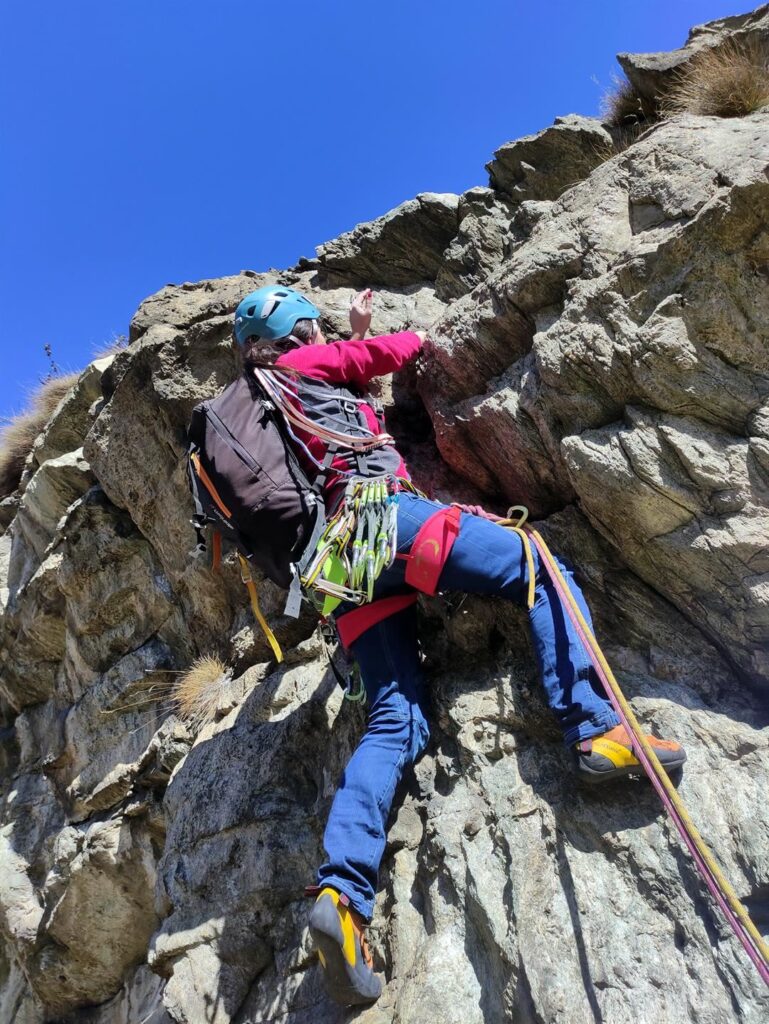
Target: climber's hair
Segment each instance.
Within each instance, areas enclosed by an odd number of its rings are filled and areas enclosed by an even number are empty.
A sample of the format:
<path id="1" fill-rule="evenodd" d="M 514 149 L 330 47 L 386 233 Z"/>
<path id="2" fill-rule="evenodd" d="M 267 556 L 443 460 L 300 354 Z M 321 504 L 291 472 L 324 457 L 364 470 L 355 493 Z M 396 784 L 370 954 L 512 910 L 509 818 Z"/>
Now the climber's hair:
<path id="1" fill-rule="evenodd" d="M 242 360 L 243 369 L 246 374 L 253 368 L 269 369 L 275 367 L 275 360 L 282 354 L 295 346 L 295 342 L 287 338 L 268 343 L 263 342 L 256 338 L 251 338 L 240 349 Z M 297 338 L 304 344 L 309 343 L 314 334 L 313 319 L 299 319 L 295 324 L 292 333 Z"/>
<path id="2" fill-rule="evenodd" d="M 310 342 L 314 334 L 314 322 L 312 319 L 300 319 L 295 324 L 292 332 L 295 337 L 305 344 Z"/>

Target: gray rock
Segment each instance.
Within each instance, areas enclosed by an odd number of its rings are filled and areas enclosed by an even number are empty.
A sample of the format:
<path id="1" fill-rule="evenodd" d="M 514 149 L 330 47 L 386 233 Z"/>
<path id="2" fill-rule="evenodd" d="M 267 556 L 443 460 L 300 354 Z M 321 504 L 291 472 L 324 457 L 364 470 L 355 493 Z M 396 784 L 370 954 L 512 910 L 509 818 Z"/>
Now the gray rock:
<path id="1" fill-rule="evenodd" d="M 18 1024 L 44 1024 L 45 1016 L 43 1007 L 36 998 L 27 981 L 22 970 L 14 960 L 0 951 L 0 1019 Z"/>
<path id="2" fill-rule="evenodd" d="M 469 291 L 499 266 L 508 253 L 511 242 L 511 225 L 515 204 L 493 189 L 477 187 L 461 195 L 459 200 L 457 234 L 444 252 L 436 281 L 437 294 L 445 301 L 459 297 Z"/>
<path id="3" fill-rule="evenodd" d="M 83 457 L 82 447 L 62 455 L 47 459 L 29 480 L 20 502 L 14 526 L 23 536 L 37 558 L 42 561 L 48 548 L 57 535 L 60 522 L 65 516 L 69 508 L 95 483 L 90 468 Z"/>
<path id="4" fill-rule="evenodd" d="M 173 1024 L 172 1019 L 163 1006 L 164 981 L 148 969 L 144 964 L 135 970 L 128 972 L 123 986 L 116 996 L 97 1006 L 82 1007 L 62 1018 L 62 1024 Z"/>
<path id="5" fill-rule="evenodd" d="M 198 323 L 218 317 L 230 318 L 230 334 L 232 329 L 231 318 L 239 301 L 252 291 L 269 282 L 265 276 L 245 271 L 239 275 L 208 281 L 166 286 L 143 302 L 132 319 L 130 327 L 130 341 L 134 342 L 144 335 L 150 327 L 162 325 L 172 328 L 188 328 Z"/>
<path id="6" fill-rule="evenodd" d="M 153 905 L 154 853 L 149 837 L 129 819 L 90 823 L 87 827 L 66 830 L 58 835 L 54 849 L 54 868 L 45 881 L 43 891 L 47 901 L 46 940 L 27 961 L 26 966 L 35 991 L 50 1010 L 61 1013 L 84 1004 L 103 1002 L 117 993 L 127 972 L 142 961 L 155 924 Z M 81 942 L 83 934 L 90 936 L 88 943 Z"/>
<path id="7" fill-rule="evenodd" d="M 494 158 L 487 166 L 491 187 L 518 202 L 526 200 L 554 200 L 570 187 L 583 179 L 606 158 L 606 152 L 611 146 L 611 136 L 598 119 L 571 115 L 557 118 L 552 126 L 532 135 L 507 143 L 495 152 Z"/>
<path id="8" fill-rule="evenodd" d="M 456 195 L 425 192 L 402 204 L 381 218 L 357 226 L 337 239 L 318 247 L 316 261 L 299 263 L 298 270 L 317 267 L 321 283 L 347 283 L 360 286 L 377 285 L 401 287 L 417 283 L 434 281 L 441 267 L 442 254 L 457 231 L 457 212 L 459 199 Z"/>
<path id="9" fill-rule="evenodd" d="M 66 636 L 64 600 L 58 585 L 58 573 L 62 560 L 62 555 L 51 554 L 39 567 L 20 536 L 6 538 L 10 541 L 4 591 L 7 597 L 0 624 L 0 634 L 2 638 L 0 689 L 5 700 L 17 711 L 23 707 L 51 697 L 65 650 Z"/>
<path id="10" fill-rule="evenodd" d="M 33 447 L 33 458 L 36 465 L 42 465 L 46 460 L 55 459 L 67 453 L 80 449 L 93 419 L 93 406 L 102 396 L 101 386 L 102 376 L 114 359 L 114 355 L 109 355 L 95 360 L 82 373 L 73 387 L 64 398 Z"/>
<path id="11" fill-rule="evenodd" d="M 133 793 L 140 779 L 152 778 L 153 784 L 168 781 L 173 764 L 165 764 L 165 760 L 173 751 L 174 739 L 184 742 L 187 734 L 173 717 L 169 689 L 175 675 L 171 669 L 174 662 L 171 650 L 155 638 L 117 662 L 70 707 L 62 724 L 62 742 L 52 774 L 68 808 L 70 820 L 79 820 L 123 802 Z"/>
<path id="12" fill-rule="evenodd" d="M 17 492 L 4 498 L 0 503 L 0 534 L 4 534 L 17 512 L 19 507 L 20 495 Z"/>
<path id="13" fill-rule="evenodd" d="M 130 819 L 94 820 L 83 826 L 65 827 L 52 785 L 40 772 L 31 771 L 17 777 L 0 834 L 0 909 L 4 933 L 10 940 L 34 994 L 34 1000 L 46 1008 L 45 1020 L 84 1004 L 102 1002 L 120 989 L 126 971 L 142 959 L 155 924 L 152 893 L 155 860 L 149 834 L 140 821 Z"/>

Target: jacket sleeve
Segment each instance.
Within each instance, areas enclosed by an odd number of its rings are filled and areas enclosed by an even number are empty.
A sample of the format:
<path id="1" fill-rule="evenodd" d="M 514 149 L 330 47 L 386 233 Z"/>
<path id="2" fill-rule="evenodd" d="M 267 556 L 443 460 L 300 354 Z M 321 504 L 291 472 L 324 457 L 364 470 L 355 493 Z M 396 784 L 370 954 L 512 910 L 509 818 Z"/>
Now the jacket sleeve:
<path id="1" fill-rule="evenodd" d="M 395 372 L 416 355 L 421 347 L 421 340 L 415 333 L 406 331 L 394 334 L 374 337 L 368 339 L 333 342 L 325 345 L 306 345 L 289 351 L 278 358 L 277 365 L 289 366 L 312 377 L 333 383 L 348 383 L 361 387 L 365 386 L 372 378 Z"/>

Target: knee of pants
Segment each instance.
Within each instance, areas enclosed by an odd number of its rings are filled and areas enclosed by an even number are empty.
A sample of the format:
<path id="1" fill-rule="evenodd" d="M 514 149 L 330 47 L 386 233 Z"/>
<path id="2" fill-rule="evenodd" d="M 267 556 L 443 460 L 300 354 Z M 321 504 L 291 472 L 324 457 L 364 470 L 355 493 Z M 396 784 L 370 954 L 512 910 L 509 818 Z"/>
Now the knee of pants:
<path id="1" fill-rule="evenodd" d="M 374 695 L 369 688 L 370 707 L 365 738 L 382 748 L 389 748 L 393 753 L 397 751 L 402 764 L 414 762 L 425 749 L 429 740 L 429 726 L 423 708 L 418 686 L 410 686 L 408 679 L 402 685 L 394 679 Z"/>
<path id="2" fill-rule="evenodd" d="M 415 703 L 404 703 L 405 707 L 400 707 L 396 713 L 380 713 L 370 718 L 367 733 L 373 739 L 397 752 L 402 765 L 413 764 L 426 749 L 430 736 L 429 725 L 419 705 Z"/>

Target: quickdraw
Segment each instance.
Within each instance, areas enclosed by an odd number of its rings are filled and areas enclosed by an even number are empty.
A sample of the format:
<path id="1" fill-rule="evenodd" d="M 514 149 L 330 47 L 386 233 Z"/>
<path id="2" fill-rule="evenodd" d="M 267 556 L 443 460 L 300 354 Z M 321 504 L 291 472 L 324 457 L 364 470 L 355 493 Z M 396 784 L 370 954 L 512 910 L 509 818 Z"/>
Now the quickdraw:
<path id="1" fill-rule="evenodd" d="M 303 589 L 311 594 L 322 595 L 320 613 L 327 617 L 342 601 L 358 605 L 372 601 L 375 581 L 394 561 L 397 549 L 397 504 L 402 482 L 393 476 L 370 478 L 354 477 L 347 482 L 344 495 L 335 513 L 330 517 L 301 579 Z"/>

